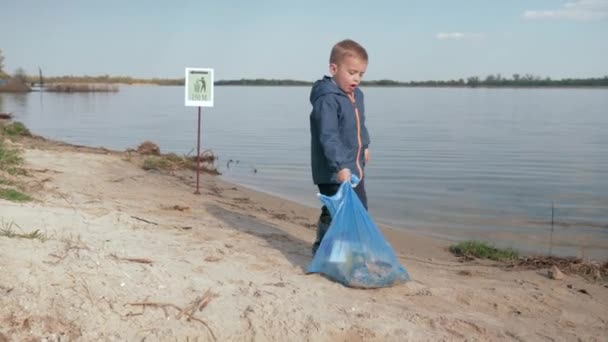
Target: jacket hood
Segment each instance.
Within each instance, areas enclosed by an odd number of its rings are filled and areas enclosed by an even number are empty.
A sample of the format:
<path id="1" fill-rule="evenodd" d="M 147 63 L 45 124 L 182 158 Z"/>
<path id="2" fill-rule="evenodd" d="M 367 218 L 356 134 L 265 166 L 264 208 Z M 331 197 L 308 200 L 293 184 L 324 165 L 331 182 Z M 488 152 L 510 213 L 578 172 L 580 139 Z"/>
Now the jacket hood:
<path id="1" fill-rule="evenodd" d="M 311 90 L 310 97 L 310 102 L 313 103 L 320 97 L 329 93 L 334 93 L 342 95 L 345 95 L 343 91 L 336 84 L 331 77 L 325 76 L 324 78 L 319 80 L 315 82 Z"/>

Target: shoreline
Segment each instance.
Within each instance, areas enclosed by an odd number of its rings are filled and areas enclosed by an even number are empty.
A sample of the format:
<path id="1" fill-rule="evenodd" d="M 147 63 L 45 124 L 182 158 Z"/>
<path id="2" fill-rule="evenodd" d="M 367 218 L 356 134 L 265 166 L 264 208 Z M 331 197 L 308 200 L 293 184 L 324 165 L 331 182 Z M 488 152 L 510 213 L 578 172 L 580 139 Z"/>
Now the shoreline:
<path id="1" fill-rule="evenodd" d="M 201 178 L 212 178 L 212 181 L 224 189 L 236 189 L 252 202 L 263 204 L 259 209 L 279 217 L 284 221 L 295 223 L 314 233 L 321 205 L 319 201 L 319 207 L 313 207 L 282 196 L 243 185 L 225 179 L 220 175 L 208 175 L 201 171 Z M 450 244 L 459 240 L 444 237 L 429 235 L 413 230 L 403 230 L 395 228 L 388 224 L 375 222 L 396 252 L 401 255 L 416 254 L 431 258 L 440 255 L 447 258 L 453 258 L 448 251 Z M 48 148 L 52 150 L 68 150 L 87 153 L 106 154 L 121 156 L 128 152 L 108 148 L 101 146 L 97 147 L 70 143 L 51 139 L 41 136 L 33 136 L 30 140 L 30 147 L 43 149 Z M 174 177 L 190 187 L 193 193 L 195 189 L 195 172 L 180 170 L 164 175 L 170 177 Z M 299 213 L 298 220 L 285 219 L 286 211 L 292 214 Z M 272 213 L 273 208 L 283 209 L 281 213 Z M 431 245 L 435 250 L 427 249 Z M 311 247 L 314 240 L 310 240 Z M 206 195 L 202 192 L 201 197 Z M 418 246 L 425 246 L 419 249 Z M 416 250 L 418 253 L 411 252 Z"/>
<path id="2" fill-rule="evenodd" d="M 0 291 L 4 302 L 0 310 L 0 341 L 43 339 L 52 341 L 93 340 L 178 340 L 259 341 L 307 340 L 330 341 L 476 341 L 560 339 L 598 341 L 608 334 L 608 319 L 604 311 L 608 304 L 608 285 L 568 273 L 560 280 L 549 279 L 545 269 L 508 268 L 501 264 L 479 260 L 466 263 L 450 254 L 441 240 L 383 230 L 413 280 L 404 284 L 377 290 L 353 290 L 314 274 L 306 274 L 318 210 L 226 182 L 213 175 L 201 174 L 201 195 L 194 195 L 194 172 L 175 171 L 171 174 L 141 169 L 141 155 L 68 144 L 37 138 L 21 138 L 6 144 L 22 150 L 24 161 L 23 187 L 35 200 L 28 202 L 12 202 L 0 199 L 1 227 L 32 238 L 0 236 L 0 271 Z"/>
<path id="3" fill-rule="evenodd" d="M 385 220 L 375 218 L 373 209 L 370 211 L 372 218 L 379 228 L 394 237 L 404 234 L 402 238 L 396 239 L 402 241 L 413 235 L 422 238 L 434 240 L 445 249 L 451 244 L 471 239 L 471 231 L 475 232 L 477 239 L 494 245 L 501 248 L 512 248 L 524 255 L 533 256 L 541 256 L 548 255 L 551 250 L 553 255 L 559 257 L 579 257 L 585 259 L 589 258 L 599 261 L 608 261 L 608 245 L 597 241 L 597 235 L 603 232 L 604 227 L 584 227 L 580 229 L 572 228 L 570 224 L 563 226 L 556 222 L 554 229 L 553 241 L 551 241 L 551 227 L 550 222 L 536 222 L 521 220 L 521 226 L 532 226 L 532 229 L 525 228 L 517 229 L 510 228 L 500 229 L 471 230 L 461 223 L 461 229 L 450 226 L 432 226 L 422 223 L 418 224 L 405 222 L 398 224 Z M 255 192 L 261 193 L 295 203 L 306 210 L 313 209 L 314 213 L 310 215 L 311 220 L 316 219 L 322 203 L 319 201 L 318 207 L 314 207 L 285 195 L 240 183 L 234 180 L 225 180 L 220 174 L 219 178 L 228 183 L 237 185 Z M 488 228 L 493 224 L 499 227 L 502 222 L 498 220 L 493 220 L 487 223 Z M 573 236 L 577 237 L 573 243 Z M 311 184 L 311 189 L 315 188 Z"/>
<path id="4" fill-rule="evenodd" d="M 548 256 L 551 249 L 555 257 L 576 257 L 603 262 L 608 261 L 608 246 L 593 244 L 597 242 L 592 235 L 576 236 L 576 242 L 572 243 L 572 236 L 580 233 L 568 227 L 562 227 L 556 225 L 551 248 L 550 243 L 550 225 L 537 223 L 538 229 L 530 230 L 521 229 L 517 231 L 507 230 L 475 230 L 477 239 L 500 248 L 511 248 L 519 251 L 522 256 Z M 372 219 L 381 230 L 395 251 L 404 255 L 413 249 L 423 253 L 427 257 L 435 257 L 434 253 L 428 253 L 425 248 L 421 249 L 417 248 L 420 244 L 432 246 L 450 256 L 448 249 L 450 245 L 456 243 L 472 239 L 463 232 L 458 231 L 454 232 L 448 227 L 427 227 L 423 224 L 418 225 L 410 224 L 395 225 L 387 221 L 375 218 L 371 211 Z M 317 208 L 279 194 L 242 184 L 234 180 L 228 180 L 220 175 L 215 176 L 217 181 L 227 188 L 238 187 L 240 191 L 245 191 L 254 202 L 261 202 L 273 206 L 281 207 L 287 202 L 290 210 L 304 213 L 309 223 L 302 225 L 310 229 L 310 225 L 315 224 L 319 214 L 321 201 Z M 41 136 L 35 136 L 43 145 L 48 144 L 60 147 L 80 149 L 93 152 L 109 153 L 120 155 L 126 152 L 99 146 L 88 146 L 49 139 Z M 190 181 L 193 190 L 195 185 L 195 171 L 189 172 L 180 171 L 178 177 L 186 182 Z M 601 234 L 603 228 L 591 228 Z"/>

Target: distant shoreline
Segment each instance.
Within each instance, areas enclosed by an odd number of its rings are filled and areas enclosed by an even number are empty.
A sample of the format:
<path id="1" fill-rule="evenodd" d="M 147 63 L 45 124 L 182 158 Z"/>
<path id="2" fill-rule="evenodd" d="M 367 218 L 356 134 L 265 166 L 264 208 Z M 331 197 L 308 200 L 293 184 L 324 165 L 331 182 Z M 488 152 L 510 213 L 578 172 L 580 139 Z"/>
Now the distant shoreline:
<path id="1" fill-rule="evenodd" d="M 421 85 L 383 85 L 361 84 L 360 87 L 377 88 L 445 88 L 468 89 L 477 89 L 475 88 L 484 89 L 548 89 L 552 88 L 565 89 L 608 89 L 608 85 L 596 86 L 550 86 L 527 85 L 517 86 L 510 85 L 500 86 L 489 86 L 485 85 L 479 86 L 453 86 L 447 85 L 443 86 Z M 269 84 L 260 85 L 248 84 L 216 84 L 216 86 L 225 87 L 237 86 L 246 87 L 309 87 L 313 84 L 299 85 L 291 85 Z M 133 85 L 143 85 L 141 84 L 130 84 Z"/>
<path id="2" fill-rule="evenodd" d="M 411 81 L 405 82 L 385 79 L 377 80 L 370 80 L 361 82 L 361 87 L 422 87 L 445 88 L 608 88 L 608 75 L 601 78 L 585 78 L 553 80 L 549 78 L 542 78 L 528 74 L 523 76 L 515 74 L 512 79 L 503 78 L 498 74 L 487 76 L 484 80 L 477 77 L 471 77 L 464 79 L 441 81 L 443 80 Z M 163 85 L 184 86 L 184 78 L 174 79 L 162 79 L 158 78 L 144 79 L 129 77 L 104 75 L 102 76 L 74 76 L 42 77 L 43 85 L 61 83 L 93 83 L 139 85 Z M 259 78 L 257 79 L 218 80 L 213 83 L 217 86 L 303 86 L 309 87 L 313 85 L 314 81 L 307 81 L 288 79 L 269 79 Z M 33 86 L 40 85 L 40 77 L 27 76 L 27 83 Z"/>

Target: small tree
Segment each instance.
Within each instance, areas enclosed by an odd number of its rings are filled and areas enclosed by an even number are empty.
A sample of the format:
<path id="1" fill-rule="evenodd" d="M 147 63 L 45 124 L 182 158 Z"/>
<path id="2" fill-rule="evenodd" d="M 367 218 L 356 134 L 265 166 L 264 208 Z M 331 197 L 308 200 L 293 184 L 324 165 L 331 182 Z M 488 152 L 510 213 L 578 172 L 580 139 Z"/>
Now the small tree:
<path id="1" fill-rule="evenodd" d="M 3 70 L 4 66 L 3 61 L 4 63 L 4 57 L 1 49 L 0 52 L 0 77 L 4 76 L 5 75 Z"/>
<path id="2" fill-rule="evenodd" d="M 520 80 L 520 75 L 518 73 L 514 73 L 516 74 L 513 74 L 513 79 L 516 83 L 517 82 Z"/>
<path id="3" fill-rule="evenodd" d="M 480 81 L 478 77 L 476 76 L 472 77 L 469 77 L 467 80 L 467 85 L 471 87 L 475 87 L 479 85 Z"/>
<path id="4" fill-rule="evenodd" d="M 22 83 L 27 83 L 27 76 L 24 69 L 20 67 L 20 68 L 17 69 L 14 75 L 14 78 L 18 80 Z"/>

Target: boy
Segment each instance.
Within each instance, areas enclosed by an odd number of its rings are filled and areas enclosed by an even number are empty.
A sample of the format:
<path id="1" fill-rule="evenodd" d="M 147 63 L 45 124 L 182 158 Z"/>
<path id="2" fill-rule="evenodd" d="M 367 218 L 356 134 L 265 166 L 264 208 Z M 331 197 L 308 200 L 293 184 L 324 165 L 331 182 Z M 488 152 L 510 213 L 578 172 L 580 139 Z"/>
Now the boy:
<path id="1" fill-rule="evenodd" d="M 313 180 L 322 195 L 332 196 L 338 191 L 340 184 L 351 179 L 351 174 L 357 175 L 361 181 L 354 190 L 367 210 L 367 201 L 364 183 L 364 166 L 369 160 L 368 148 L 370 141 L 369 136 L 365 123 L 363 94 L 358 86 L 366 70 L 368 62 L 368 56 L 366 50 L 355 41 L 346 39 L 334 45 L 331 52 L 329 70 L 332 77 L 326 76 L 314 83 L 310 96 L 310 101 L 313 107 L 310 117 L 311 145 L 311 164 Z M 312 248 L 314 256 L 331 222 L 331 215 L 324 205 L 317 226 L 317 236 Z"/>

